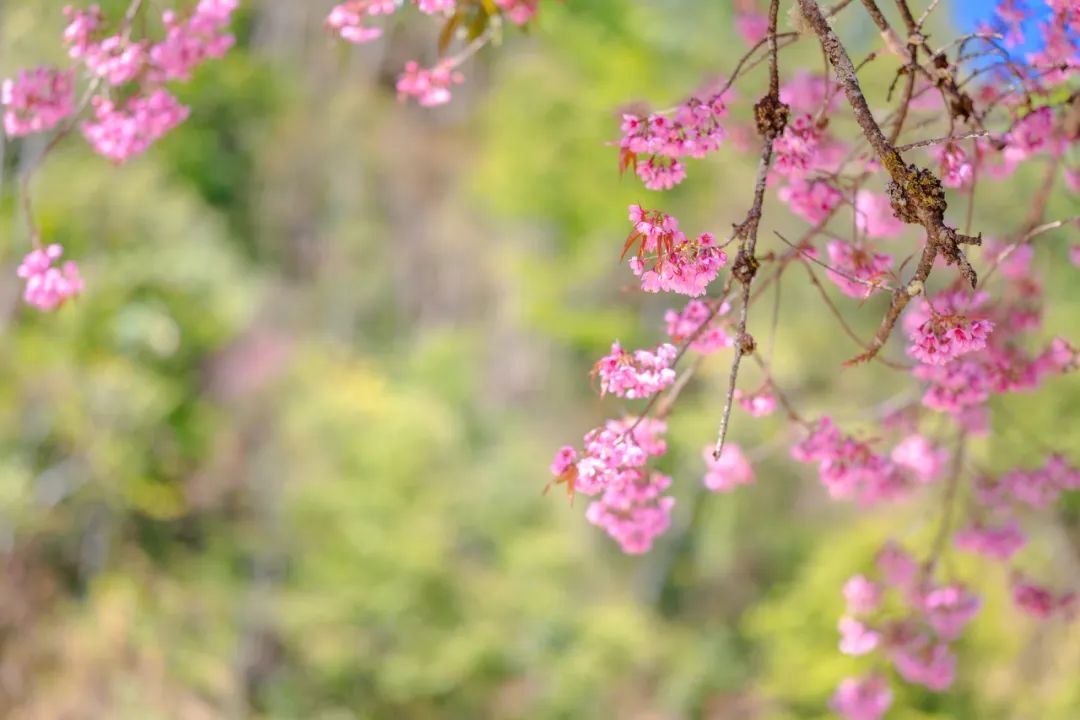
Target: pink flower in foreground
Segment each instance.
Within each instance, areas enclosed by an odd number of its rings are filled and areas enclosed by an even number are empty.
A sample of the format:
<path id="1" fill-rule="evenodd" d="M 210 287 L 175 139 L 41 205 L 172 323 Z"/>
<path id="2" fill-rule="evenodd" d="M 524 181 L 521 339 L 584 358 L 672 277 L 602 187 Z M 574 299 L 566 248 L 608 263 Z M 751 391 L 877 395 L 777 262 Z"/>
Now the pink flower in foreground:
<path id="1" fill-rule="evenodd" d="M 739 446 L 731 443 L 726 443 L 722 451 L 719 460 L 713 457 L 713 446 L 706 447 L 703 453 L 707 468 L 704 483 L 707 488 L 714 492 L 730 492 L 739 486 L 749 484 L 754 481 L 754 473 L 752 467 Z"/>
<path id="2" fill-rule="evenodd" d="M 431 14 L 452 13 L 456 8 L 456 0 L 417 0 L 418 9 L 425 14 Z"/>
<path id="3" fill-rule="evenodd" d="M 885 280 L 894 260 L 891 255 L 874 252 L 861 244 L 852 244 L 832 239 L 826 246 L 831 267 L 836 269 L 827 271 L 828 277 L 844 294 L 854 298 L 864 299 L 870 296 Z"/>
<path id="4" fill-rule="evenodd" d="M 766 388 L 764 388 L 752 394 L 745 394 L 740 390 L 736 389 L 734 398 L 744 410 L 754 417 L 764 417 L 770 415 L 775 411 L 777 403 L 776 397 Z"/>
<path id="5" fill-rule="evenodd" d="M 864 679 L 848 678 L 842 681 L 830 702 L 831 709 L 848 720 L 880 720 L 891 706 L 893 698 L 892 692 L 883 678 L 876 674 Z"/>
<path id="6" fill-rule="evenodd" d="M 74 112 L 74 90 L 71 72 L 40 67 L 29 71 L 22 69 L 14 79 L 5 79 L 0 87 L 0 100 L 4 107 L 3 121 L 5 131 L 10 138 L 51 129 Z"/>
<path id="7" fill-rule="evenodd" d="M 1073 617 L 1077 609 L 1077 595 L 1073 592 L 1067 592 L 1056 594 L 1046 587 L 1038 585 L 1018 574 L 1013 577 L 1012 598 L 1017 607 L 1026 613 L 1037 619 L 1044 620 L 1059 612 L 1069 618 Z"/>
<path id="8" fill-rule="evenodd" d="M 956 666 L 956 656 L 945 643 L 931 644 L 927 638 L 919 635 L 906 644 L 893 649 L 893 663 L 900 675 L 908 682 L 922 685 L 933 691 L 940 692 L 950 687 L 955 680 Z"/>
<path id="9" fill-rule="evenodd" d="M 908 348 L 909 355 L 929 365 L 943 365 L 963 354 L 983 349 L 994 326 L 989 320 L 978 319 L 972 320 L 960 315 L 934 315 L 920 326 L 911 336 L 912 341 Z"/>
<path id="10" fill-rule="evenodd" d="M 110 100 L 95 98 L 95 121 L 83 123 L 82 130 L 87 140 L 98 153 L 120 164 L 143 152 L 152 144 L 180 124 L 188 117 L 189 109 L 181 104 L 166 89 L 160 88 L 148 96 L 132 96 L 124 106 L 117 106 Z"/>
<path id="11" fill-rule="evenodd" d="M 676 372 L 670 368 L 678 352 L 672 344 L 661 344 L 654 350 L 637 350 L 632 353 L 623 350 L 617 340 L 612 346 L 611 352 L 595 364 L 594 373 L 599 378 L 601 394 L 609 392 L 618 396 L 633 399 L 648 397 L 666 388 L 674 382 Z"/>
<path id="12" fill-rule="evenodd" d="M 1069 249 L 1069 257 L 1071 261 L 1075 266 L 1080 267 L 1080 244 L 1073 244 Z"/>
<path id="13" fill-rule="evenodd" d="M 841 192 L 825 181 L 794 178 L 789 184 L 779 189 L 778 194 L 779 198 L 786 203 L 793 212 L 812 224 L 816 224 L 824 220 L 844 200 Z"/>
<path id="14" fill-rule="evenodd" d="M 719 248 L 713 235 L 705 232 L 692 240 L 679 230 L 677 219 L 659 210 L 646 210 L 637 205 L 630 205 L 629 218 L 634 227 L 624 246 L 624 255 L 637 244 L 637 254 L 630 258 L 629 263 L 632 272 L 641 279 L 642 290 L 649 292 L 669 291 L 695 297 L 702 295 L 727 261 L 727 254 Z"/>
<path id="15" fill-rule="evenodd" d="M 689 301 L 681 313 L 671 309 L 667 310 L 664 317 L 667 327 L 667 332 L 673 344 L 680 344 L 693 338 L 689 346 L 691 350 L 704 354 L 713 353 L 723 348 L 732 346 L 733 341 L 725 331 L 720 318 L 730 310 L 730 305 L 724 302 L 714 315 L 706 303 L 696 299 Z"/>
<path id="16" fill-rule="evenodd" d="M 999 527 L 989 526 L 972 526 L 959 531 L 954 535 L 954 543 L 957 548 L 966 551 L 980 554 L 987 557 L 1001 561 L 1005 561 L 1009 559 L 1026 544 L 1026 537 L 1014 519 Z"/>
<path id="17" fill-rule="evenodd" d="M 415 97 L 421 106 L 430 107 L 445 104 L 451 100 L 450 86 L 463 82 L 463 76 L 448 63 L 441 63 L 429 69 L 423 68 L 415 61 L 408 61 L 397 82 L 396 87 L 399 99 L 403 100 L 408 97 Z"/>
<path id="18" fill-rule="evenodd" d="M 26 282 L 23 295 L 24 301 L 40 310 L 47 311 L 56 309 L 68 299 L 77 295 L 83 290 L 83 282 L 75 262 L 68 261 L 61 267 L 54 267 L 53 262 L 59 259 L 64 252 L 59 244 L 52 244 L 43 249 L 35 249 L 25 256 L 17 271 L 17 275 Z"/>
<path id="19" fill-rule="evenodd" d="M 839 646 L 840 652 L 847 655 L 856 656 L 868 654 L 879 646 L 881 639 L 880 633 L 868 627 L 860 621 L 850 617 L 842 617 L 838 623 L 838 629 L 841 635 Z"/>
<path id="20" fill-rule="evenodd" d="M 655 538 L 670 528 L 670 515 L 676 499 L 660 494 L 671 485 L 671 477 L 655 474 L 646 479 L 643 475 L 640 479 L 622 485 L 609 487 L 597 501 L 591 502 L 586 512 L 586 519 L 592 524 L 602 528 L 619 543 L 623 551 L 628 554 L 642 554 L 649 551 Z"/>
<path id="21" fill-rule="evenodd" d="M 397 8 L 397 3 L 393 0 L 352 0 L 335 6 L 327 18 L 326 25 L 337 33 L 342 39 L 355 44 L 362 44 L 381 37 L 383 31 L 381 27 L 365 25 L 368 16 L 388 15 L 394 13 Z"/>
<path id="22" fill-rule="evenodd" d="M 944 186 L 952 188 L 966 188 L 970 186 L 974 178 L 974 167 L 963 149 L 958 145 L 951 143 L 931 150 L 931 154 L 936 156 L 940 164 L 942 182 Z"/>
<path id="23" fill-rule="evenodd" d="M 915 434 L 907 437 L 894 447 L 890 455 L 893 462 L 909 469 L 919 482 L 926 483 L 933 481 L 940 475 L 949 456 L 948 451 L 937 448 L 921 435 Z"/>
<path id="24" fill-rule="evenodd" d="M 753 46 L 765 38 L 768 31 L 768 18 L 757 12 L 743 12 L 736 15 L 735 22 L 736 28 L 741 38 L 745 41 L 748 46 Z"/>
<path id="25" fill-rule="evenodd" d="M 855 217 L 856 227 L 870 239 L 879 239 L 894 238 L 902 234 L 905 224 L 895 217 L 890 201 L 887 196 L 864 189 L 857 191 L 855 202 Z"/>
<path id="26" fill-rule="evenodd" d="M 875 611 L 880 605 L 882 597 L 882 590 L 877 584 L 862 575 L 857 575 L 850 578 L 843 587 L 843 593 L 847 606 L 848 613 L 855 615 L 865 614 Z"/>
<path id="27" fill-rule="evenodd" d="M 517 25 L 524 25 L 536 14 L 538 5 L 538 0 L 495 0 L 495 4 L 504 12 L 511 21 Z"/>
<path id="28" fill-rule="evenodd" d="M 886 582 L 889 586 L 903 590 L 907 590 L 912 587 L 918 573 L 918 564 L 910 554 L 896 543 L 890 541 L 884 545 L 878 554 L 876 560 L 877 566 L 883 575 Z"/>
<path id="29" fill-rule="evenodd" d="M 163 16 L 166 32 L 166 38 L 150 49 L 150 57 L 162 80 L 189 80 L 193 69 L 210 58 L 221 58 L 234 44 L 235 38 L 225 31 L 239 0 L 201 0 L 191 15 L 182 22 L 173 11 L 166 11 Z"/>
<path id="30" fill-rule="evenodd" d="M 965 625 L 977 614 L 981 607 L 981 599 L 960 585 L 949 585 L 929 591 L 921 601 L 927 622 L 942 640 L 951 641 L 958 638 Z"/>

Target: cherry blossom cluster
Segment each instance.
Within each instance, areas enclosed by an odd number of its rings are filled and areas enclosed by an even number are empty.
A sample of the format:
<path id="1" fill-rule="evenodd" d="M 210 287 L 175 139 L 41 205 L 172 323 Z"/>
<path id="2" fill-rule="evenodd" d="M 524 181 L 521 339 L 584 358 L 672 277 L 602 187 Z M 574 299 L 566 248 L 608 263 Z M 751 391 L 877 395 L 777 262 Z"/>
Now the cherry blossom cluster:
<path id="1" fill-rule="evenodd" d="M 725 445 L 718 459 L 714 455 L 712 446 L 706 447 L 702 454 L 706 465 L 706 473 L 704 479 L 705 487 L 714 492 L 729 492 L 743 485 L 751 484 L 754 480 L 755 476 L 752 466 L 738 445 L 733 443 Z"/>
<path id="2" fill-rule="evenodd" d="M 939 585 L 933 582 L 929 565 L 919 565 L 909 553 L 891 541 L 883 547 L 877 557 L 877 581 L 858 574 L 847 581 L 842 589 L 848 610 L 838 623 L 840 652 L 857 657 L 877 652 L 888 659 L 900 677 L 909 683 L 921 685 L 934 692 L 944 691 L 953 684 L 956 674 L 956 656 L 950 644 L 959 639 L 968 623 L 978 614 L 982 604 L 980 598 L 962 583 L 954 582 Z M 848 678 L 842 681 L 832 700 L 832 708 L 847 718 L 881 718 L 891 705 L 892 693 L 881 673 L 873 673 L 863 678 Z"/>
<path id="3" fill-rule="evenodd" d="M 679 293 L 692 297 L 702 296 L 727 261 L 727 255 L 719 246 L 711 233 L 705 232 L 692 239 L 680 231 L 677 218 L 657 210 L 646 210 L 636 204 L 629 207 L 629 218 L 634 227 L 625 244 L 626 251 L 636 244 L 639 250 L 629 261 L 631 271 L 640 278 L 642 290 L 653 293 L 662 291 Z"/>
<path id="4" fill-rule="evenodd" d="M 902 497 L 914 489 L 932 482 L 940 477 L 948 458 L 948 452 L 936 447 L 922 435 L 912 434 L 904 438 L 887 454 L 875 450 L 872 443 L 843 433 L 828 417 L 822 417 L 804 439 L 792 447 L 791 454 L 796 461 L 817 463 L 819 476 L 831 497 L 840 500 L 854 500 L 863 505 L 869 505 Z"/>
<path id="5" fill-rule="evenodd" d="M 694 299 L 689 301 L 682 311 L 671 309 L 667 310 L 664 317 L 669 338 L 675 344 L 689 343 L 689 349 L 702 354 L 710 354 L 733 345 L 733 341 L 727 329 L 726 316 L 732 307 L 726 302 L 721 302 L 711 307 L 703 301 Z"/>
<path id="6" fill-rule="evenodd" d="M 671 477 L 651 472 L 645 467 L 650 458 L 661 456 L 668 450 L 663 437 L 667 425 L 662 421 L 646 418 L 639 420 L 610 421 L 586 434 L 581 453 L 568 445 L 559 451 L 550 468 L 557 481 L 566 484 L 571 495 L 577 492 L 590 496 L 599 496 L 587 507 L 586 518 L 590 523 L 603 529 L 629 554 L 640 554 L 649 551 L 655 538 L 669 529 L 674 499 L 662 494 L 671 484 Z"/>
<path id="7" fill-rule="evenodd" d="M 457 35 L 463 37 L 467 34 L 466 27 L 476 27 L 477 19 L 485 29 L 499 17 L 505 17 L 515 24 L 521 26 L 527 24 L 537 12 L 538 0 L 494 0 L 494 3 L 469 0 L 412 0 L 408 3 L 403 0 L 349 0 L 335 5 L 325 20 L 326 27 L 344 41 L 358 45 L 371 42 L 383 36 L 383 19 L 398 12 L 406 3 L 414 5 L 422 14 L 444 18 L 443 38 L 454 38 L 453 31 L 458 27 Z M 464 81 L 464 75 L 457 69 L 487 42 L 490 33 L 486 30 L 477 37 L 470 36 L 471 42 L 459 53 L 450 57 L 442 57 L 431 66 L 426 66 L 415 60 L 408 61 L 398 77 L 396 88 L 400 100 L 414 98 L 420 106 L 431 107 L 447 104 L 452 98 L 452 87 Z M 444 49 L 440 46 L 440 57 Z"/>
<path id="8" fill-rule="evenodd" d="M 593 373 L 599 378 L 601 394 L 611 393 L 617 396 L 632 399 L 649 397 L 670 386 L 675 381 L 675 371 L 670 367 L 678 355 L 675 346 L 665 343 L 652 350 L 639 349 L 631 353 L 623 350 L 620 343 L 616 340 L 611 347 L 611 352 L 596 363 Z"/>
<path id="9" fill-rule="evenodd" d="M 92 108 L 93 116 L 80 124 L 83 136 L 97 153 L 120 165 L 145 150 L 184 121 L 190 113 L 164 85 L 169 82 L 190 80 L 193 70 L 209 59 L 222 57 L 235 42 L 227 30 L 239 0 L 200 0 L 191 11 L 182 14 L 170 9 L 163 12 L 164 37 L 157 41 L 133 38 L 135 14 L 143 5 L 134 1 L 119 28 L 111 31 L 104 13 L 95 5 L 86 9 L 64 8 L 68 22 L 62 37 L 74 67 L 60 69 L 45 67 L 20 71 L 0 85 L 4 130 L 10 138 L 53 130 L 69 119 L 71 124 L 57 132 L 46 153 L 76 125 L 83 110 Z M 55 243 L 42 249 L 26 199 L 27 220 L 35 247 L 18 268 L 18 275 L 25 280 L 24 300 L 42 310 L 53 310 L 84 289 L 76 264 L 69 261 L 59 268 L 51 265 L 63 252 Z M 76 83 L 81 77 L 86 83 L 85 102 L 76 107 Z"/>
<path id="10" fill-rule="evenodd" d="M 644 115 L 628 113 L 624 114 L 621 128 L 622 136 L 619 141 L 621 167 L 632 167 L 647 189 L 668 190 L 686 179 L 686 169 L 682 159 L 689 157 L 700 159 L 719 148 L 727 135 L 721 123 L 727 112 L 724 93 L 715 93 L 703 99 L 693 96 L 669 112 Z"/>
<path id="11" fill-rule="evenodd" d="M 23 297 L 28 304 L 44 311 L 54 310 L 64 304 L 67 300 L 80 294 L 83 289 L 83 282 L 77 266 L 73 261 L 67 261 L 61 267 L 53 264 L 63 255 L 63 248 L 57 244 L 51 244 L 44 248 L 35 249 L 26 255 L 17 269 L 17 276 L 25 281 Z"/>
<path id="12" fill-rule="evenodd" d="M 74 112 L 74 83 L 72 73 L 45 67 L 30 70 L 21 70 L 14 79 L 5 79 L 0 87 L 0 102 L 4 107 L 3 119 L 5 132 L 10 138 L 50 130 Z"/>
<path id="13" fill-rule="evenodd" d="M 195 69 L 208 60 L 222 57 L 234 44 L 234 38 L 227 30 L 239 0 L 201 0 L 190 13 L 183 15 L 169 8 L 162 13 L 164 36 L 159 42 L 132 39 L 131 18 L 117 32 L 110 32 L 104 13 L 96 5 L 86 10 L 67 7 L 68 25 L 63 35 L 69 56 L 83 65 L 95 88 L 104 85 L 105 93 L 92 95 L 94 119 L 82 124 L 83 135 L 97 152 L 118 164 L 138 155 L 185 120 L 189 112 L 164 85 L 168 82 L 188 82 Z"/>

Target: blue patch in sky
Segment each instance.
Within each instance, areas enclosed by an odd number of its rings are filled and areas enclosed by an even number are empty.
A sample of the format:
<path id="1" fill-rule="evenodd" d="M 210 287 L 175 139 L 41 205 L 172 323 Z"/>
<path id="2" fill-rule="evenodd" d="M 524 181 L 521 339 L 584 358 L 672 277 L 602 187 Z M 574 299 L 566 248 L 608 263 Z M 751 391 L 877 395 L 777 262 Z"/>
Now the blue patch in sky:
<path id="1" fill-rule="evenodd" d="M 972 32 L 982 23 L 996 21 L 994 9 L 998 4 L 998 0 L 955 0 L 951 5 L 954 20 L 962 32 Z M 1024 35 L 1024 42 L 1009 48 L 1009 52 L 1019 57 L 1038 50 L 1041 46 L 1042 36 L 1038 24 L 1050 16 L 1050 9 L 1043 0 L 1028 0 L 1022 4 L 1030 11 L 1031 15 L 1022 25 L 1022 31 Z"/>

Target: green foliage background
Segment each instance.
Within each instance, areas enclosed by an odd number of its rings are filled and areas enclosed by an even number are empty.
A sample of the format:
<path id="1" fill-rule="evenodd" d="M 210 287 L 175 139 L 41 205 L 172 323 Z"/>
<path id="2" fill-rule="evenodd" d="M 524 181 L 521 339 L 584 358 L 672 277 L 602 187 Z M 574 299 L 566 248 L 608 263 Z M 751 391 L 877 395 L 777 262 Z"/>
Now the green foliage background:
<path id="1" fill-rule="evenodd" d="M 428 52 L 428 30 L 398 26 L 379 45 L 352 51 L 330 41 L 319 27 L 328 3 L 258 0 L 241 12 L 238 48 L 179 91 L 192 119 L 144 157 L 118 169 L 93 156 L 77 137 L 52 158 L 33 183 L 38 224 L 83 266 L 88 292 L 56 315 L 42 316 L 18 303 L 14 268 L 28 245 L 13 180 L 41 148 L 31 140 L 4 148 L 0 261 L 0 714 L 18 718 L 820 718 L 839 678 L 867 666 L 835 652 L 840 584 L 862 569 L 887 534 L 924 544 L 933 531 L 932 498 L 871 518 L 827 502 L 815 480 L 785 459 L 786 430 L 778 420 L 736 417 L 734 438 L 755 451 L 758 484 L 730 497 L 702 494 L 700 450 L 714 434 L 728 359 L 706 364 L 673 419 L 667 470 L 676 477 L 677 527 L 645 558 L 625 558 L 557 494 L 541 497 L 552 451 L 624 408 L 590 394 L 587 369 L 616 336 L 630 346 L 657 342 L 664 301 L 627 292 L 631 278 L 617 262 L 628 202 L 655 202 L 632 178 L 619 179 L 611 147 L 620 105 L 636 98 L 671 105 L 742 54 L 726 2 L 608 0 L 546 4 L 537 26 L 476 59 L 453 105 L 432 112 L 396 104 L 388 79 L 404 58 Z M 1080 628 L 1030 625 L 1007 606 L 1003 572 L 958 560 L 949 571 L 989 589 L 988 606 L 963 644 L 958 688 L 943 698 L 898 687 L 896 719 L 1080 718 Z M 854 428 L 905 384 L 878 368 L 839 369 L 854 350 L 802 280 L 786 283 L 775 348 L 776 374 L 807 414 L 830 412 Z M 972 452 L 984 468 L 1036 462 L 1046 446 L 1074 451 L 1080 386 L 1075 376 L 994 409 L 1003 431 Z M 689 229 L 724 230 L 749 202 L 750 160 L 728 147 L 661 202 Z M 60 60 L 61 0 L 11 0 L 0 7 L 0 70 Z M 1062 262 L 1070 230 L 1042 238 L 1037 262 L 1050 287 L 1049 332 L 1076 332 L 1075 271 Z M 1075 582 L 1080 531 L 1075 500 L 1025 555 L 1038 571 Z M 1024 212 L 1021 193 L 998 188 L 981 197 L 976 227 L 1007 228 Z M 857 306 L 833 294 L 865 334 L 881 314 L 879 302 Z M 787 68 L 820 66 L 812 42 L 784 50 Z M 870 66 L 868 79 L 882 105 L 889 68 Z M 875 42 L 869 26 L 843 27 L 865 53 Z M 795 234 L 800 226 L 775 207 L 772 228 Z M 1058 218 L 1076 198 L 1060 197 L 1050 207 Z M 738 86 L 751 99 L 761 70 Z M 1016 185 L 1032 188 L 1038 167 Z"/>

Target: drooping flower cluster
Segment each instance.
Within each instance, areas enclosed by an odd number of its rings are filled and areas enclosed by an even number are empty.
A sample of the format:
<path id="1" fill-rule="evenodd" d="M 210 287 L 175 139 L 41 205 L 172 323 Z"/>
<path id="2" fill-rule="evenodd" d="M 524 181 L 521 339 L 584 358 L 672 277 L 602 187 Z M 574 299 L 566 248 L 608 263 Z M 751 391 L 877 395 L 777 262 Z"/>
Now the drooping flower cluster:
<path id="1" fill-rule="evenodd" d="M 921 301 L 920 305 L 909 313 L 905 323 L 911 342 L 908 348 L 908 354 L 928 365 L 946 365 L 961 355 L 981 350 L 986 347 L 989 336 L 995 324 L 987 319 L 969 318 L 965 313 L 941 311 L 937 308 L 945 305 L 953 305 L 957 296 L 953 294 L 936 301 L 937 307 L 931 302 Z M 979 305 L 984 298 L 981 294 L 970 305 Z"/>
<path id="2" fill-rule="evenodd" d="M 922 435 L 911 435 L 905 438 L 887 455 L 875 451 L 871 444 L 842 433 L 828 417 L 822 417 L 803 441 L 792 447 L 791 456 L 798 461 L 817 463 L 820 478 L 833 499 L 853 500 L 866 505 L 896 498 L 919 486 L 932 482 L 940 476 L 948 455 L 946 451 L 936 448 Z"/>
<path id="3" fill-rule="evenodd" d="M 667 328 L 667 333 L 672 343 L 679 345 L 689 341 L 689 349 L 702 354 L 710 354 L 733 345 L 733 340 L 725 329 L 724 317 L 730 310 L 730 304 L 722 301 L 719 306 L 713 305 L 714 311 L 707 303 L 700 300 L 690 300 L 681 312 L 671 309 L 666 312 L 664 317 Z"/>
<path id="4" fill-rule="evenodd" d="M 585 515 L 589 522 L 605 530 L 629 554 L 639 554 L 649 551 L 655 538 L 668 529 L 675 500 L 662 494 L 670 485 L 671 477 L 647 471 L 646 465 L 650 457 L 662 456 L 668 449 L 663 438 L 667 426 L 661 421 L 646 418 L 639 420 L 610 421 L 586 434 L 581 454 L 569 446 L 560 450 L 550 468 L 558 482 L 565 482 L 570 491 L 599 497 L 590 503 Z"/>
<path id="5" fill-rule="evenodd" d="M 408 61 L 396 84 L 399 99 L 414 97 L 421 106 L 429 107 L 445 104 L 451 100 L 451 85 L 463 83 L 463 77 L 451 63 L 441 63 L 429 69 L 420 67 L 415 61 Z"/>
<path id="6" fill-rule="evenodd" d="M 823 137 L 823 125 L 815 121 L 811 115 L 805 114 L 797 117 L 785 127 L 784 132 L 772 142 L 775 154 L 774 171 L 782 175 L 801 175 L 807 173 L 815 166 L 816 156 Z"/>
<path id="7" fill-rule="evenodd" d="M 361 44 L 380 38 L 384 30 L 378 25 L 367 25 L 368 19 L 393 14 L 398 8 L 398 0 L 352 0 L 336 5 L 331 11 L 326 20 L 326 25 L 343 39 L 350 43 Z"/>
<path id="8" fill-rule="evenodd" d="M 0 100 L 4 107 L 3 119 L 5 131 L 10 138 L 50 130 L 74 112 L 74 86 L 71 72 L 44 67 L 31 70 L 21 70 L 14 79 L 5 79 L 0 87 Z"/>
<path id="9" fill-rule="evenodd" d="M 527 24 L 536 14 L 539 0 L 495 0 L 495 4 L 506 13 L 506 16 L 514 23 L 519 26 Z"/>
<path id="10" fill-rule="evenodd" d="M 450 102 L 452 86 L 464 82 L 464 77 L 457 69 L 491 37 L 490 26 L 503 15 L 516 25 L 526 25 L 536 13 L 539 0 L 500 0 L 475 4 L 470 10 L 478 14 L 464 21 L 471 6 L 459 7 L 457 0 L 411 0 L 424 15 L 445 17 L 443 29 L 440 34 L 439 61 L 428 67 L 415 60 L 408 61 L 395 84 L 399 99 L 415 98 L 421 106 L 432 107 Z M 357 44 L 364 44 L 381 38 L 384 32 L 379 20 L 397 12 L 405 3 L 401 0 L 348 0 L 334 6 L 325 21 L 326 27 L 346 42 Z M 466 23 L 470 29 L 470 42 L 459 54 L 451 57 L 444 57 L 446 41 L 455 37 L 454 30 L 463 28 Z"/>
<path id="11" fill-rule="evenodd" d="M 740 486 L 752 483 L 755 478 L 752 466 L 743 453 L 740 447 L 733 443 L 727 443 L 722 450 L 719 458 L 714 457 L 714 448 L 709 446 L 704 449 L 703 454 L 707 469 L 704 479 L 704 484 L 712 492 L 730 492 Z"/>
<path id="12" fill-rule="evenodd" d="M 865 299 L 881 286 L 892 267 L 893 259 L 891 255 L 875 252 L 862 244 L 853 244 L 838 240 L 828 241 L 826 247 L 831 268 L 828 272 L 829 279 L 838 286 L 844 294 L 854 298 Z"/>
<path id="13" fill-rule="evenodd" d="M 981 609 L 981 599 L 961 583 L 935 584 L 931 579 L 929 566 L 920 566 L 902 547 L 890 542 L 883 547 L 877 556 L 878 581 L 859 575 L 848 580 L 842 590 L 848 610 L 838 623 L 840 652 L 849 655 L 858 656 L 879 652 L 889 659 L 898 673 L 906 682 L 921 685 L 932 691 L 941 692 L 953 684 L 956 673 L 956 656 L 951 646 Z M 864 679 L 849 678 L 843 681 L 833 700 L 833 708 L 846 718 L 881 717 L 888 707 L 887 688 L 880 676 L 872 675 Z M 857 714 L 862 706 L 850 701 L 843 703 L 841 699 L 854 696 L 853 688 L 869 682 L 878 684 L 874 694 L 880 702 L 874 706 L 866 701 L 866 715 Z M 888 596 L 895 597 L 895 604 L 906 609 L 901 615 L 887 609 L 885 601 Z"/>
<path id="14" fill-rule="evenodd" d="M 184 121 L 189 116 L 189 109 L 178 102 L 174 96 L 166 90 L 159 89 L 146 97 L 133 97 L 125 104 L 117 106 L 113 101 L 103 98 L 94 98 L 95 120 L 84 123 L 83 133 L 87 140 L 98 153 L 118 163 L 140 154 L 150 146 Z"/>
<path id="15" fill-rule="evenodd" d="M 659 210 L 646 210 L 637 205 L 630 205 L 629 218 L 634 227 L 624 246 L 624 254 L 636 244 L 638 248 L 637 253 L 631 257 L 629 263 L 632 272 L 641 279 L 641 288 L 647 292 L 668 291 L 695 297 L 702 295 L 727 261 L 727 254 L 720 249 L 713 235 L 707 232 L 691 239 L 679 230 L 677 219 Z"/>
<path id="16" fill-rule="evenodd" d="M 609 354 L 596 363 L 594 373 L 599 380 L 601 393 L 611 393 L 617 396 L 632 399 L 649 397 L 671 385 L 675 379 L 675 371 L 670 367 L 678 354 L 676 348 L 670 344 L 661 344 L 654 350 L 639 349 L 631 353 L 623 350 L 619 342 L 615 340 Z"/>
<path id="17" fill-rule="evenodd" d="M 753 393 L 745 393 L 737 388 L 733 396 L 736 402 L 747 412 L 754 417 L 764 417 L 770 415 L 775 411 L 777 403 L 776 396 L 770 391 L 769 387 L 766 386 Z"/>
<path id="18" fill-rule="evenodd" d="M 682 182 L 687 175 L 682 159 L 689 157 L 699 159 L 719 148 L 727 134 L 720 122 L 727 114 L 724 95 L 714 94 L 703 99 L 691 97 L 670 113 L 656 113 L 648 115 L 624 114 L 621 128 L 622 136 L 618 144 L 621 150 L 621 168 L 632 167 L 648 189 L 666 190 Z"/>
<path id="19" fill-rule="evenodd" d="M 239 0 L 201 0 L 186 16 L 168 8 L 162 13 L 165 37 L 158 42 L 133 39 L 129 18 L 118 32 L 109 33 L 104 13 L 95 5 L 87 10 L 67 8 L 68 25 L 64 33 L 69 56 L 83 64 L 89 74 L 114 87 L 136 83 L 139 87 L 119 100 L 106 94 L 93 98 L 94 119 L 82 125 L 83 134 L 95 150 L 116 163 L 122 163 L 142 152 L 185 120 L 190 112 L 163 85 L 168 82 L 188 82 L 195 69 L 208 60 L 222 57 L 235 43 L 234 37 L 227 30 Z"/>
<path id="20" fill-rule="evenodd" d="M 25 256 L 17 271 L 17 276 L 25 281 L 23 297 L 27 303 L 43 311 L 55 310 L 71 298 L 78 295 L 83 290 L 83 282 L 77 266 L 73 261 L 67 261 L 61 266 L 53 266 L 63 253 L 63 248 L 57 244 L 52 244 L 44 248 L 35 249 Z"/>

